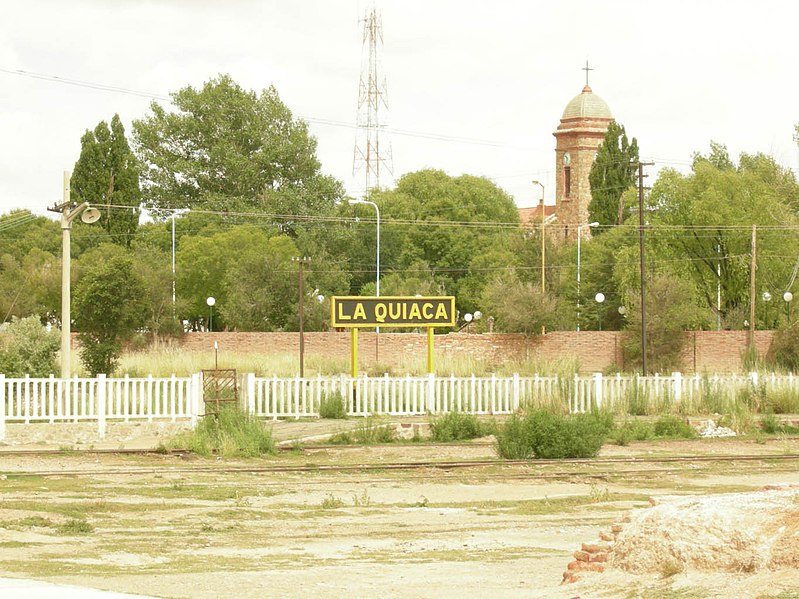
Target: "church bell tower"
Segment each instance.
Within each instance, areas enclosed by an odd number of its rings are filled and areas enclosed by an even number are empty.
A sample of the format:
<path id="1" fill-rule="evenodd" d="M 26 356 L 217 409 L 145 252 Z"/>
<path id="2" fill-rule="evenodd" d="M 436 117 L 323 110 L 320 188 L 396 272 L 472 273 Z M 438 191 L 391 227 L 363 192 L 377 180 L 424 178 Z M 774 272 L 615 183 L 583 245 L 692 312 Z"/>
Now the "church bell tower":
<path id="1" fill-rule="evenodd" d="M 588 209 L 591 199 L 589 175 L 599 145 L 603 142 L 606 131 L 613 118 L 607 104 L 598 96 L 593 93 L 587 82 L 589 68 L 586 64 L 586 84 L 581 93 L 572 99 L 566 106 L 557 129 L 553 134 L 556 139 L 556 210 L 558 221 L 561 227 L 560 238 L 565 241 L 576 240 L 577 225 L 588 224 Z M 581 236 L 591 235 L 588 227 L 582 227 Z"/>

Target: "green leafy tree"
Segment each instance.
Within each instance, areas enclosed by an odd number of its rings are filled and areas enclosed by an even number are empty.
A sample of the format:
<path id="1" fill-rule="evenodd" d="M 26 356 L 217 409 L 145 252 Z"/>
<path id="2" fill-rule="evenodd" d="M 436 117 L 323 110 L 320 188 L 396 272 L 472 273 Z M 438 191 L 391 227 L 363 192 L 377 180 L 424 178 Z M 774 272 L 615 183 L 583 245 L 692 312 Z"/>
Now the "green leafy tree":
<path id="1" fill-rule="evenodd" d="M 689 279 L 660 274 L 647 281 L 646 308 L 647 330 L 647 373 L 668 373 L 682 368 L 681 354 L 685 341 L 684 331 L 707 327 L 709 312 L 701 305 L 702 299 Z M 623 338 L 622 347 L 624 358 L 624 365 L 627 370 L 639 369 L 642 362 L 641 331 L 641 298 L 640 291 L 630 293 L 627 301 L 629 326 Z"/>
<path id="2" fill-rule="evenodd" d="M 654 228 L 648 236 L 654 251 L 651 259 L 679 266 L 680 271 L 689 277 L 708 308 L 717 314 L 726 328 L 740 328 L 748 317 L 751 238 L 753 224 L 758 225 L 757 270 L 760 290 L 779 289 L 788 284 L 795 256 L 799 255 L 799 242 L 792 236 L 786 236 L 778 229 L 799 224 L 792 204 L 799 195 L 799 187 L 790 174 L 776 164 L 772 158 L 763 155 L 751 156 L 744 155 L 737 166 L 730 160 L 724 147 L 715 143 L 709 156 L 696 155 L 691 174 L 684 175 L 669 169 L 662 170 L 648 199 L 649 219 Z M 758 310 L 759 322 L 767 316 L 764 310 Z M 721 305 L 716 307 L 720 290 Z"/>
<path id="3" fill-rule="evenodd" d="M 498 331 L 528 335 L 540 333 L 542 328 L 552 329 L 559 327 L 561 319 L 559 305 L 556 297 L 548 293 L 542 293 L 540 287 L 532 283 L 520 281 L 513 272 L 497 276 L 484 290 L 481 299 L 482 311 L 495 318 L 495 326 Z"/>
<path id="4" fill-rule="evenodd" d="M 144 193 L 146 204 L 155 209 L 202 208 L 217 210 L 255 210 L 283 216 L 277 219 L 287 228 L 296 224 L 292 217 L 331 212 L 336 200 L 343 196 L 343 186 L 331 177 L 322 175 L 316 153 L 316 139 L 310 135 L 306 122 L 294 118 L 273 86 L 257 94 L 242 88 L 226 74 L 207 82 L 200 90 L 189 86 L 171 95 L 176 112 L 169 112 L 154 101 L 151 105 L 152 113 L 133 124 L 137 151 L 144 165 Z"/>
<path id="5" fill-rule="evenodd" d="M 461 311 L 470 311 L 479 308 L 475 277 L 468 279 L 472 263 L 481 255 L 507 252 L 514 248 L 510 240 L 519 233 L 519 220 L 517 208 L 509 195 L 486 178 L 464 175 L 452 177 L 440 170 L 423 170 L 402 176 L 394 190 L 373 193 L 372 198 L 380 207 L 383 220 L 381 234 L 381 273 L 402 272 L 420 263 L 427 264 L 434 274 L 438 293 L 456 295 Z M 375 215 L 369 206 L 356 206 L 355 214 L 369 218 Z M 367 231 L 366 235 L 374 235 L 375 226 L 370 221 L 359 225 Z M 366 237 L 367 247 L 374 247 L 373 238 Z"/>
<path id="6" fill-rule="evenodd" d="M 146 290 L 143 281 L 136 271 L 133 259 L 128 255 L 116 254 L 103 261 L 98 261 L 89 266 L 75 285 L 74 300 L 74 318 L 81 345 L 81 359 L 92 376 L 101 373 L 112 374 L 115 370 L 123 342 L 133 336 L 137 329 L 141 327 L 144 318 Z"/>
<path id="7" fill-rule="evenodd" d="M 129 248 L 138 225 L 141 196 L 139 181 L 139 165 L 129 146 L 120 117 L 115 114 L 111 121 L 110 129 L 105 121 L 100 122 L 93 131 L 86 131 L 81 140 L 81 154 L 75 165 L 71 180 L 71 188 L 72 198 L 80 202 L 88 202 L 97 206 L 104 205 L 99 223 L 114 242 Z"/>
<path id="8" fill-rule="evenodd" d="M 40 315 L 46 322 L 57 323 L 60 315 L 60 279 L 61 273 L 59 259 L 47 252 L 34 248 L 19 260 L 10 254 L 0 255 L 0 317 L 6 320 L 10 317 L 21 318 L 35 314 Z"/>
<path id="9" fill-rule="evenodd" d="M 621 201 L 622 195 L 627 189 L 635 184 L 635 175 L 639 158 L 637 139 L 628 140 L 624 126 L 612 120 L 607 130 L 604 140 L 600 145 L 589 175 L 592 199 L 589 205 L 589 222 L 598 222 L 603 225 L 622 224 L 629 215 L 629 208 Z M 608 229 L 599 228 L 593 230 L 595 234 L 600 234 Z"/>
<path id="10" fill-rule="evenodd" d="M 5 323 L 0 327 L 0 372 L 9 377 L 20 377 L 27 374 L 33 377 L 43 377 L 55 373 L 57 369 L 56 354 L 60 345 L 60 337 L 56 328 L 49 331 L 42 324 L 38 316 L 33 315 L 28 317 L 19 319 L 14 318 L 11 322 Z"/>

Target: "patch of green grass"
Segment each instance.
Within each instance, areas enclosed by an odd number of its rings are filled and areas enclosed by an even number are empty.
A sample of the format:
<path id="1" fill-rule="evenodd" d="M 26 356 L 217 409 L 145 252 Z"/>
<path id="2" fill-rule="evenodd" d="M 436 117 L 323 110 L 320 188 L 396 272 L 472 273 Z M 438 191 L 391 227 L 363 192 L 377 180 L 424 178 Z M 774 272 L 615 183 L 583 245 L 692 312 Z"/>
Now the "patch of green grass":
<path id="1" fill-rule="evenodd" d="M 84 520 L 76 519 L 71 519 L 57 527 L 57 532 L 62 535 L 84 535 L 92 533 L 95 529 L 91 524 Z"/>
<path id="2" fill-rule="evenodd" d="M 397 442 L 395 430 L 388 425 L 379 423 L 370 418 L 366 418 L 355 428 L 350 430 L 342 431 L 330 437 L 328 442 L 332 444 L 348 444 L 369 445 L 390 443 Z"/>
<path id="3" fill-rule="evenodd" d="M 18 529 L 38 527 L 49 528 L 54 528 L 57 526 L 50 519 L 39 516 L 32 516 L 20 519 L 4 521 L 0 521 L 0 528 L 9 528 Z"/>

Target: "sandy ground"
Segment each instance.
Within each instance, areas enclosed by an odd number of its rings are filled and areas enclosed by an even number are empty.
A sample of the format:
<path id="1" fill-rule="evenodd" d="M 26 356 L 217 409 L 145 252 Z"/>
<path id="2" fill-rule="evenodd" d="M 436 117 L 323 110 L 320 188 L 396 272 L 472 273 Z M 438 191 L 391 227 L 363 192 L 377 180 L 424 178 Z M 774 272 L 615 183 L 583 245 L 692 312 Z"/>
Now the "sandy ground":
<path id="1" fill-rule="evenodd" d="M 632 511 L 649 509 L 649 496 L 684 495 L 708 496 L 756 489 L 766 484 L 799 483 L 799 472 L 791 462 L 757 462 L 718 466 L 674 465 L 669 473 L 608 476 L 600 480 L 585 477 L 586 465 L 565 463 L 554 467 L 491 467 L 471 470 L 286 474 L 175 472 L 176 468 L 222 464 L 216 460 L 98 455 L 20 456 L 0 453 L 0 576 L 37 579 L 161 597 L 428 597 L 432 598 L 493 597 L 741 597 L 776 596 L 784 589 L 799 589 L 799 575 L 792 569 L 746 573 L 716 572 L 692 568 L 665 578 L 657 572 L 635 574 L 618 568 L 587 576 L 575 585 L 560 586 L 562 574 L 574 551 Z M 490 445 L 442 448 L 402 445 L 282 455 L 268 460 L 242 461 L 234 465 L 364 463 L 494 456 Z M 798 448 L 790 438 L 757 445 L 750 441 L 723 439 L 605 447 L 603 455 L 745 454 L 782 455 Z M 19 476 L 37 470 L 87 471 L 83 476 Z M 147 468 L 136 475 L 90 474 L 91 469 Z M 575 476 L 548 480 L 541 475 L 573 468 Z M 91 530 L 80 533 L 69 526 L 76 521 L 89 523 Z"/>

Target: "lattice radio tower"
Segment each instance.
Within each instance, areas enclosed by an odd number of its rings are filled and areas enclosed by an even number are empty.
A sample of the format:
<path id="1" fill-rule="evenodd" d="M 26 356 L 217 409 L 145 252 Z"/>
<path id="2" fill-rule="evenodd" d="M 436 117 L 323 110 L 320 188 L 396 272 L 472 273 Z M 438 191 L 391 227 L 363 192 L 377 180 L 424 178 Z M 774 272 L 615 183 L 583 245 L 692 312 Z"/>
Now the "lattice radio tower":
<path id="1" fill-rule="evenodd" d="M 382 19 L 375 7 L 369 7 L 366 12 L 363 31 L 363 43 L 357 117 L 357 130 L 354 151 L 353 176 L 363 171 L 365 178 L 365 194 L 373 187 L 379 187 L 381 171 L 387 171 L 391 176 L 393 168 L 390 142 L 384 139 L 381 147 L 380 130 L 386 128 L 387 93 L 386 82 L 378 52 L 383 43 L 382 28 Z"/>

